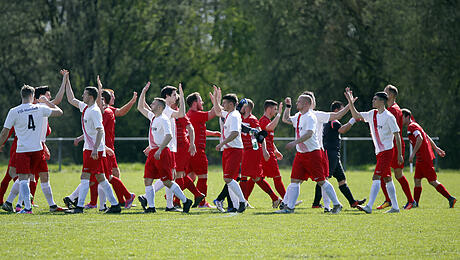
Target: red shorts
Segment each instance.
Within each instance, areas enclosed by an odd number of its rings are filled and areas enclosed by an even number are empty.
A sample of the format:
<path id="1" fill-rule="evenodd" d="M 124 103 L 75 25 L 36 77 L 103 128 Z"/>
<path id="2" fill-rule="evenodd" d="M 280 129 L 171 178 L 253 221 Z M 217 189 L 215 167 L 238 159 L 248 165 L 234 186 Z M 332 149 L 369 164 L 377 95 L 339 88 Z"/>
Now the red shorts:
<path id="1" fill-rule="evenodd" d="M 90 150 L 84 150 L 83 153 L 83 165 L 82 172 L 93 174 L 104 174 L 103 161 L 102 157 L 103 153 L 102 151 L 98 151 L 98 159 L 94 160 L 91 156 L 92 151 Z"/>
<path id="2" fill-rule="evenodd" d="M 173 164 L 173 154 L 167 147 L 162 150 L 159 161 L 154 158 L 155 152 L 159 149 L 157 148 L 153 149 L 149 152 L 145 166 L 144 173 L 144 178 L 159 179 L 163 181 L 168 180 L 173 180 L 172 172 Z"/>
<path id="3" fill-rule="evenodd" d="M 268 161 L 264 161 L 266 160 L 263 158 L 262 159 L 262 164 L 263 176 L 265 177 L 272 178 L 279 177 L 280 175 L 279 167 L 277 162 L 276 155 L 275 157 L 274 153 L 270 153 L 270 157 Z"/>
<path id="4" fill-rule="evenodd" d="M 175 156 L 175 160 L 177 157 L 176 166 L 176 172 L 183 172 L 187 171 L 191 156 L 188 148 L 186 149 L 178 149 L 174 156 Z"/>
<path id="5" fill-rule="evenodd" d="M 430 182 L 438 180 L 437 179 L 437 175 L 434 168 L 433 163 L 432 161 L 416 161 L 414 178 L 416 179 L 420 179 L 425 178 Z"/>
<path id="6" fill-rule="evenodd" d="M 243 153 L 243 149 L 235 148 L 228 148 L 224 149 L 222 157 L 223 175 L 224 178 L 237 179 L 239 174 L 240 166 L 242 159 Z"/>
<path id="7" fill-rule="evenodd" d="M 42 161 L 43 153 L 42 151 L 35 151 L 33 152 L 16 153 L 15 158 L 16 162 L 21 162 L 16 165 L 16 173 L 19 174 L 31 174 L 35 173 L 38 168 L 39 163 Z"/>
<path id="8" fill-rule="evenodd" d="M 263 157 L 262 150 L 260 149 L 256 150 L 250 149 L 246 149 L 243 151 L 241 167 L 241 175 L 247 177 L 256 178 L 263 177 L 262 170 L 262 166 L 261 161 L 265 159 Z"/>
<path id="9" fill-rule="evenodd" d="M 40 161 L 39 161 L 34 169 L 32 169 L 34 175 L 37 175 L 42 172 L 48 172 L 48 168 L 47 161 L 45 157 L 44 150 L 42 150 L 41 153 L 41 157 Z"/>
<path id="10" fill-rule="evenodd" d="M 376 156 L 377 161 L 375 169 L 374 174 L 377 175 L 381 176 L 382 178 L 387 177 L 391 177 L 391 168 L 390 168 L 393 156 L 393 149 L 391 149 L 379 153 Z"/>
<path id="11" fill-rule="evenodd" d="M 197 150 L 196 154 L 190 158 L 189 164 L 188 166 L 187 173 L 193 172 L 197 175 L 204 175 L 208 173 L 208 161 L 204 150 Z"/>
<path id="12" fill-rule="evenodd" d="M 322 158 L 321 159 L 321 165 L 323 169 L 324 177 L 327 178 L 329 177 L 329 162 L 328 158 L 327 151 L 323 150 L 321 150 L 321 154 Z"/>
<path id="13" fill-rule="evenodd" d="M 109 168 L 109 163 L 107 159 L 107 157 L 102 157 L 102 159 L 103 171 L 108 182 L 109 181 L 110 177 L 112 174 L 112 168 Z M 98 183 L 98 182 L 96 178 L 96 174 L 91 174 L 90 178 L 90 182 Z"/>
<path id="14" fill-rule="evenodd" d="M 318 182 L 325 180 L 325 175 L 323 171 L 322 158 L 322 153 L 319 149 L 314 151 L 305 153 L 301 153 L 297 152 L 295 156 L 292 168 L 291 177 L 292 179 L 307 180 L 310 178 L 314 181 Z"/>
<path id="15" fill-rule="evenodd" d="M 16 167 L 16 151 L 12 151 L 11 153 L 10 151 L 10 157 L 8 165 L 10 167 Z"/>
<path id="16" fill-rule="evenodd" d="M 106 157 L 107 161 L 107 168 L 108 166 L 110 170 L 114 168 L 118 168 L 117 159 L 116 160 L 116 156 L 115 154 L 111 156 L 106 155 L 108 156 Z"/>
<path id="17" fill-rule="evenodd" d="M 394 146 L 393 150 L 393 154 L 391 164 L 391 168 L 396 169 L 403 169 L 404 167 L 404 163 L 400 164 L 398 162 L 398 151 L 396 146 Z M 402 148 L 402 153 L 403 159 L 405 154 L 404 147 L 404 145 Z"/>

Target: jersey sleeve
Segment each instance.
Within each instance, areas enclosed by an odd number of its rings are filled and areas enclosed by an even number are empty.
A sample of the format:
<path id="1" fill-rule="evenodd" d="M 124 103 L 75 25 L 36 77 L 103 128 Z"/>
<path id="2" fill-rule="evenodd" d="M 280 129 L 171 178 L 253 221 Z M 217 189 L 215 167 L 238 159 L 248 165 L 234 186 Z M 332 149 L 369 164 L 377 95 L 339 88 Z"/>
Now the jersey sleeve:
<path id="1" fill-rule="evenodd" d="M 297 121 L 298 115 L 299 112 L 297 113 L 293 116 L 289 116 L 289 120 L 291 121 L 294 126 L 295 126 Z"/>
<path id="2" fill-rule="evenodd" d="M 267 119 L 269 118 L 263 117 L 261 119 L 260 117 L 259 123 L 260 127 L 262 130 L 266 130 L 267 125 L 270 123 L 270 120 Z"/>
<path id="3" fill-rule="evenodd" d="M 80 111 L 81 112 L 83 112 L 84 109 L 87 105 L 83 102 L 80 101 L 76 99 L 73 100 L 76 101 L 78 104 Z"/>
<path id="4" fill-rule="evenodd" d="M 163 114 L 166 115 L 167 118 L 171 118 L 173 113 L 176 112 L 170 107 L 168 106 L 167 105 L 163 111 Z"/>
<path id="5" fill-rule="evenodd" d="M 207 122 L 209 119 L 208 113 L 210 112 L 202 111 L 197 111 L 196 113 L 195 111 L 197 121 L 202 122 Z"/>
<path id="6" fill-rule="evenodd" d="M 151 122 L 152 120 L 155 116 L 155 114 L 153 112 L 149 111 L 148 112 L 148 118 Z"/>
<path id="7" fill-rule="evenodd" d="M 310 130 L 314 131 L 316 130 L 316 126 L 317 122 L 312 116 L 308 116 L 304 119 L 306 120 L 301 120 L 303 121 L 302 123 L 303 127 L 306 131 Z"/>
<path id="8" fill-rule="evenodd" d="M 110 121 L 113 121 L 114 117 L 115 117 L 113 112 L 112 110 L 107 108 L 108 109 L 105 109 L 103 114 L 102 116 L 102 120 L 104 128 L 105 128 Z"/>
<path id="9" fill-rule="evenodd" d="M 49 106 L 40 105 L 39 108 L 39 110 L 42 115 L 42 116 L 47 117 L 49 117 L 50 116 L 52 112 L 51 108 L 47 107 Z"/>
<path id="10" fill-rule="evenodd" d="M 240 131 L 241 131 L 241 124 L 237 117 L 233 116 L 229 116 L 227 120 L 229 120 L 229 132 Z"/>
<path id="11" fill-rule="evenodd" d="M 397 126 L 396 118 L 391 114 L 389 117 L 388 121 L 390 129 L 392 133 L 395 133 L 400 131 L 398 124 Z"/>
<path id="12" fill-rule="evenodd" d="M 221 117 L 225 118 L 228 114 L 228 112 L 227 111 L 223 111 L 222 109 L 221 113 Z"/>
<path id="13" fill-rule="evenodd" d="M 317 123 L 323 124 L 329 122 L 330 117 L 330 113 L 321 111 L 315 111 L 315 114 L 317 118 Z"/>
<path id="14" fill-rule="evenodd" d="M 7 115 L 7 117 L 4 123 L 4 128 L 6 128 L 11 129 L 14 125 L 16 118 L 17 113 L 14 113 L 10 110 Z"/>
<path id="15" fill-rule="evenodd" d="M 372 115 L 373 117 L 374 110 L 370 110 L 372 111 L 364 112 L 359 112 L 362 117 L 364 118 L 364 122 L 371 122 L 372 120 Z"/>

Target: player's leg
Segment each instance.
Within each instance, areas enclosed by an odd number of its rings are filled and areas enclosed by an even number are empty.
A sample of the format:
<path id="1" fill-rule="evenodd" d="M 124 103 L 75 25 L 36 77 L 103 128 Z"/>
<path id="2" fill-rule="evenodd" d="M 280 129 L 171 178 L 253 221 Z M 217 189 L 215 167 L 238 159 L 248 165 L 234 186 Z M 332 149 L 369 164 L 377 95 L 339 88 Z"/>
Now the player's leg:
<path id="1" fill-rule="evenodd" d="M 153 182 L 153 178 L 148 178 L 144 177 L 145 193 L 145 197 L 147 201 L 148 205 L 148 207 L 142 206 L 145 207 L 144 212 L 145 213 L 154 213 L 156 212 L 155 205 L 155 195 L 154 188 L 152 184 Z M 148 170 L 151 171 L 151 170 L 152 169 Z M 147 163 L 146 166 L 147 168 Z M 148 175 L 143 175 L 146 176 Z"/>
<path id="2" fill-rule="evenodd" d="M 1 206 L 4 202 L 3 197 L 4 199 L 4 195 L 8 189 L 9 183 L 12 179 L 9 173 L 10 169 L 10 166 L 8 166 L 7 170 L 4 177 L 1 182 L 0 187 L 0 204 Z"/>
<path id="3" fill-rule="evenodd" d="M 96 174 L 96 178 L 103 190 L 107 200 L 109 201 L 111 205 L 107 211 L 104 213 L 119 213 L 121 212 L 121 208 L 117 200 L 114 195 L 111 187 L 109 183 L 106 179 L 104 173 L 99 173 L 101 174 Z"/>
<path id="4" fill-rule="evenodd" d="M 65 211 L 65 209 L 60 207 L 56 204 L 54 200 L 51 186 L 49 180 L 49 175 L 48 171 L 44 172 L 39 172 L 40 179 L 40 183 L 43 194 L 44 194 L 48 204 L 50 208 L 50 212 L 61 212 Z"/>
<path id="5" fill-rule="evenodd" d="M 242 159 L 242 149 L 237 149 L 229 148 L 224 150 L 223 155 L 222 161 L 223 165 L 224 181 L 227 185 L 229 189 L 237 196 L 239 201 L 238 212 L 243 213 L 246 208 L 246 201 L 243 194 L 242 190 L 238 184 L 235 180 L 238 176 Z"/>
<path id="6" fill-rule="evenodd" d="M 414 199 L 413 199 L 408 181 L 406 177 L 404 176 L 403 172 L 403 168 L 394 168 L 395 178 L 397 179 L 401 186 L 405 195 L 406 195 L 407 201 L 406 206 L 405 204 L 404 209 L 408 210 L 412 208 L 413 206 Z"/>
<path id="7" fill-rule="evenodd" d="M 385 198 L 385 201 L 379 206 L 375 209 L 381 210 L 380 209 L 388 208 L 387 207 L 391 206 L 391 200 L 388 194 L 388 192 L 386 188 L 386 185 L 382 177 L 380 180 L 380 182 L 381 188 Z"/>
<path id="8" fill-rule="evenodd" d="M 418 207 L 419 205 L 419 203 L 422 191 L 422 187 L 421 178 L 418 178 L 414 177 L 414 197 L 415 205 L 413 206 Z"/>
<path id="9" fill-rule="evenodd" d="M 338 182 L 339 188 L 342 193 L 346 198 L 348 201 L 350 205 L 350 207 L 354 208 L 358 205 L 362 205 L 366 200 L 366 198 L 365 198 L 361 200 L 356 200 L 353 195 L 348 185 L 347 184 L 346 176 L 341 163 L 339 159 L 335 169 L 334 170 L 333 175 L 336 179 Z"/>

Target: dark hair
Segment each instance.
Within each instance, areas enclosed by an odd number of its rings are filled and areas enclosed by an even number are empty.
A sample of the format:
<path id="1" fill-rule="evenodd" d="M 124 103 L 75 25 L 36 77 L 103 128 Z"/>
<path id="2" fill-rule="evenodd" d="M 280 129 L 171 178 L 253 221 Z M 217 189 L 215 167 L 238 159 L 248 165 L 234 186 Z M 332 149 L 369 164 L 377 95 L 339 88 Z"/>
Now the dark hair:
<path id="1" fill-rule="evenodd" d="M 85 91 L 87 91 L 89 95 L 93 97 L 95 101 L 97 99 L 98 93 L 98 89 L 94 87 L 90 86 L 89 86 L 85 88 Z"/>
<path id="2" fill-rule="evenodd" d="M 35 88 L 35 93 L 34 95 L 35 99 L 39 99 L 41 95 L 45 95 L 46 93 L 46 92 L 50 91 L 49 87 L 47 86 L 40 86 Z"/>
<path id="3" fill-rule="evenodd" d="M 101 95 L 104 100 L 104 102 L 108 105 L 110 102 L 112 98 L 110 92 L 107 90 L 103 90 Z"/>
<path id="4" fill-rule="evenodd" d="M 155 98 L 154 97 L 154 101 L 157 101 L 162 105 L 163 109 L 166 107 L 166 103 L 165 99 L 161 98 L 157 98 L 159 97 Z"/>
<path id="5" fill-rule="evenodd" d="M 330 109 L 332 112 L 336 110 L 337 109 L 339 109 L 344 106 L 342 102 L 340 101 L 333 101 L 330 107 Z"/>
<path id="6" fill-rule="evenodd" d="M 166 86 L 162 88 L 161 93 L 161 98 L 166 98 L 166 96 L 171 96 L 174 91 L 177 91 L 177 88 L 172 86 Z"/>
<path id="7" fill-rule="evenodd" d="M 380 100 L 384 100 L 386 102 L 388 99 L 388 95 L 384 92 L 379 92 L 375 93 L 375 97 L 376 95 Z"/>
<path id="8" fill-rule="evenodd" d="M 247 98 L 246 99 L 247 103 L 251 110 L 254 108 L 254 103 L 251 99 Z"/>
<path id="9" fill-rule="evenodd" d="M 396 96 L 398 95 L 398 90 L 395 86 L 391 85 L 387 85 L 389 92 L 390 92 Z"/>
<path id="10" fill-rule="evenodd" d="M 27 98 L 34 95 L 35 89 L 32 87 L 28 85 L 24 85 L 21 89 L 21 97 L 23 98 Z"/>
<path id="11" fill-rule="evenodd" d="M 264 110 L 265 110 L 270 107 L 276 106 L 279 104 L 276 101 L 272 100 L 265 100 L 264 105 Z"/>
<path id="12" fill-rule="evenodd" d="M 401 109 L 403 116 L 404 117 L 408 117 L 406 116 L 412 117 L 412 114 L 410 110 L 406 108 L 402 108 L 404 109 Z"/>
<path id="13" fill-rule="evenodd" d="M 222 99 L 227 100 L 231 102 L 235 105 L 238 103 L 238 99 L 236 94 L 234 94 L 230 93 L 232 94 L 227 94 L 222 97 Z"/>
<path id="14" fill-rule="evenodd" d="M 197 98 L 201 95 L 197 92 L 196 92 L 189 94 L 186 99 L 186 102 L 189 107 L 191 107 L 193 104 L 195 102 L 199 99 Z"/>

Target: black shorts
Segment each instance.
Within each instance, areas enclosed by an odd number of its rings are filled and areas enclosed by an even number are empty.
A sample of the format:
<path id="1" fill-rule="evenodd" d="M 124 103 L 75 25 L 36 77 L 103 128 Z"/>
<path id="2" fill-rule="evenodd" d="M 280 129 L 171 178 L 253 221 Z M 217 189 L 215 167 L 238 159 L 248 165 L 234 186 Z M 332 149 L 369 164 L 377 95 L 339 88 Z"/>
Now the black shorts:
<path id="1" fill-rule="evenodd" d="M 329 178 L 334 177 L 338 182 L 342 181 L 346 179 L 343 167 L 342 166 L 340 159 L 340 152 L 336 150 L 327 150 L 327 154 L 329 162 Z"/>

